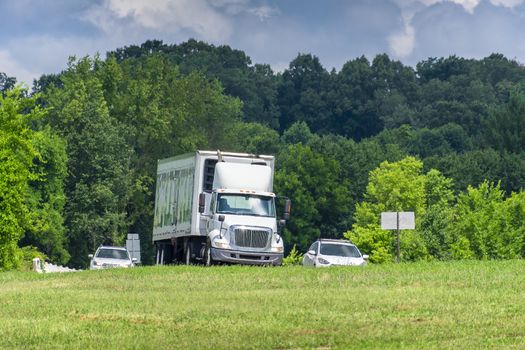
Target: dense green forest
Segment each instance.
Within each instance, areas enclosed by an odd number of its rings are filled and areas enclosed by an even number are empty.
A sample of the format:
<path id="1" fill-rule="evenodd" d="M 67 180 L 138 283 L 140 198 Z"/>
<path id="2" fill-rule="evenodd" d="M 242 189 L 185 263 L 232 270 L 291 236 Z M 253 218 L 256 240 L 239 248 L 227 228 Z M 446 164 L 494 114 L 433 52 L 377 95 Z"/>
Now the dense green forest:
<path id="1" fill-rule="evenodd" d="M 52 261 L 77 267 L 87 266 L 87 255 L 102 243 L 122 244 L 128 231 L 140 233 L 145 263 L 152 263 L 151 239 L 156 160 L 202 148 L 276 155 L 275 192 L 293 199 L 293 213 L 284 233 L 287 252 L 295 245 L 302 252 L 316 237 L 350 237 L 375 263 L 394 260 L 394 235 L 379 228 L 379 212 L 393 210 L 412 210 L 416 212 L 416 230 L 402 233 L 402 259 L 407 261 L 423 259 L 506 258 L 525 257 L 525 195 L 522 190 L 525 179 L 525 68 L 519 63 L 496 53 L 480 60 L 457 57 L 430 58 L 411 68 L 382 54 L 370 61 L 363 56 L 347 61 L 340 70 L 328 71 L 314 55 L 300 53 L 281 74 L 274 72 L 268 64 L 256 64 L 242 51 L 191 40 L 174 46 L 151 40 L 141 45 L 120 48 L 102 57 L 71 58 L 62 73 L 42 76 L 28 89 L 17 85 L 16 79 L 0 72 L 0 267 L 7 269 L 19 266 L 22 258 L 37 250 L 47 255 Z"/>

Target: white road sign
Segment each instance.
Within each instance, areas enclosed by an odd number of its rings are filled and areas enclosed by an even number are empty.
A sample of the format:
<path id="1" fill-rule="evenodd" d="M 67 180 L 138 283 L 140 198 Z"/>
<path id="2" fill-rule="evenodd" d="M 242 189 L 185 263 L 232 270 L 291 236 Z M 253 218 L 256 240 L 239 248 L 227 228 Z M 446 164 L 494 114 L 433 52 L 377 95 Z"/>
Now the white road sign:
<path id="1" fill-rule="evenodd" d="M 394 230 L 398 229 L 402 230 L 407 229 L 415 229 L 415 217 L 414 212 L 381 212 L 381 228 L 387 230 Z M 398 220 L 397 215 L 399 215 L 399 227 L 397 226 Z"/>

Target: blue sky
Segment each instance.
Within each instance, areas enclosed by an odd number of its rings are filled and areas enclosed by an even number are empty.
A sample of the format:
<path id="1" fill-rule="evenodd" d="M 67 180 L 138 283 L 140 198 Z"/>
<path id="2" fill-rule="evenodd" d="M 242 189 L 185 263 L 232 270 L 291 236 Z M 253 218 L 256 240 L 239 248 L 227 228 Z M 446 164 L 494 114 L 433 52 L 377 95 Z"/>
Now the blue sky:
<path id="1" fill-rule="evenodd" d="M 0 0 L 2 19 L 0 26 L 0 71 L 29 84 L 42 74 L 57 73 L 66 67 L 68 57 L 101 54 L 104 58 L 106 52 L 124 46 L 141 43 L 149 39 L 159 39 L 167 43 L 178 43 L 194 38 L 218 45 L 225 44 L 244 51 L 257 63 L 269 63 L 275 70 L 282 71 L 298 53 L 311 53 L 319 57 L 324 67 L 340 69 L 345 62 L 362 55 L 372 58 L 377 54 L 384 53 L 409 65 L 414 65 L 423 59 L 453 55 L 472 58 L 481 58 L 496 52 L 525 63 L 525 0 L 197 0 Z"/>

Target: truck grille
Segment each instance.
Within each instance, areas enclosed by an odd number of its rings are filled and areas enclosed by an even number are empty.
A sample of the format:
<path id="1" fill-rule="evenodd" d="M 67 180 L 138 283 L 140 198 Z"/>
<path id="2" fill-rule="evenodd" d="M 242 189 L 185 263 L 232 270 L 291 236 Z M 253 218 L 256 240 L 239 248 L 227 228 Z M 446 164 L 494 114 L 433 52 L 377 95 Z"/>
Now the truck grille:
<path id="1" fill-rule="evenodd" d="M 237 228 L 234 230 L 235 238 L 235 245 L 240 247 L 259 248 L 264 248 L 268 246 L 271 235 L 270 231 L 242 228 Z"/>

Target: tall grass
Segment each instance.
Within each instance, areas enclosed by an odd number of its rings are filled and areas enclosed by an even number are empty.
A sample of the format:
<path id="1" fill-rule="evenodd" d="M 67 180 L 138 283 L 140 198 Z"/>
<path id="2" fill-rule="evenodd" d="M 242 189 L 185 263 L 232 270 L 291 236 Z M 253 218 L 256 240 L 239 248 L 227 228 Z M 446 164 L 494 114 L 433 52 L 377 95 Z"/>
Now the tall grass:
<path id="1" fill-rule="evenodd" d="M 373 265 L 362 268 L 307 269 L 297 266 L 270 268 L 236 266 L 200 267 L 175 266 L 138 268 L 127 270 L 88 271 L 68 274 L 0 273 L 0 348 L 175 349 L 411 349 L 523 348 L 525 343 L 525 262 L 509 261 L 398 264 L 394 265 Z"/>

